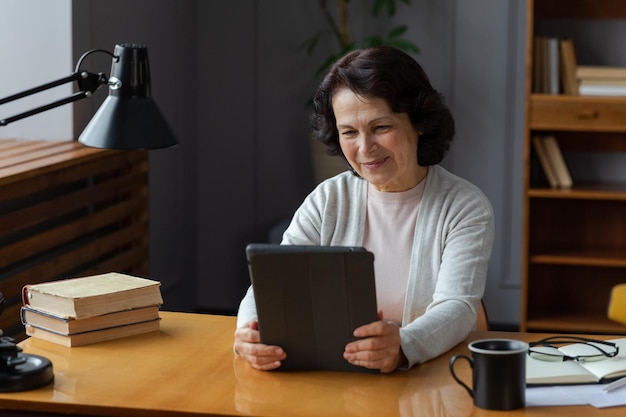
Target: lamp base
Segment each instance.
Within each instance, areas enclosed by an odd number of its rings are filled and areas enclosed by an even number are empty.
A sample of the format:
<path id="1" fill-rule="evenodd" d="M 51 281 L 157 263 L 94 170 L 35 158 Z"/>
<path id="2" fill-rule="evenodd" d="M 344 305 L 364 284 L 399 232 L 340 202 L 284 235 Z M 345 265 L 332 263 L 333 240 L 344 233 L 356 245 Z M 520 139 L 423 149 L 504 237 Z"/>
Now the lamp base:
<path id="1" fill-rule="evenodd" d="M 53 367 L 51 361 L 41 356 L 30 354 L 19 353 L 17 357 L 24 360 L 23 362 L 10 368 L 0 367 L 0 392 L 14 392 L 31 390 L 42 387 L 51 383 L 54 381 L 54 376 Z"/>

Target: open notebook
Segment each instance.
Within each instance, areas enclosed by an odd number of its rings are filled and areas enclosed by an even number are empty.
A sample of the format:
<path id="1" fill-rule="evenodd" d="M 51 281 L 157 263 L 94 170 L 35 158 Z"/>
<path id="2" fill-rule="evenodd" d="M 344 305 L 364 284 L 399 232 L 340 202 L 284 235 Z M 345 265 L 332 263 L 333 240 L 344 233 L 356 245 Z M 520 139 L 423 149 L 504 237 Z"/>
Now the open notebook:
<path id="1" fill-rule="evenodd" d="M 553 362 L 531 358 L 527 355 L 526 370 L 527 385 L 560 385 L 594 383 L 605 383 L 626 376 L 626 338 L 607 340 L 617 344 L 619 351 L 617 356 L 602 360 L 586 362 L 567 361 L 561 362 Z M 589 351 L 589 347 L 582 344 L 575 343 L 570 345 L 560 347 L 560 350 L 569 356 L 583 355 L 597 353 L 593 350 Z"/>
<path id="2" fill-rule="evenodd" d="M 268 244 L 249 244 L 246 249 L 250 275 L 255 298 L 261 339 L 262 343 L 281 346 L 288 355 L 279 369 L 286 370 L 326 370 L 367 372 L 371 370 L 349 364 L 343 357 L 345 345 L 356 338 L 351 334 L 356 327 L 378 320 L 373 264 L 374 255 L 360 247 L 312 246 L 295 246 Z"/>

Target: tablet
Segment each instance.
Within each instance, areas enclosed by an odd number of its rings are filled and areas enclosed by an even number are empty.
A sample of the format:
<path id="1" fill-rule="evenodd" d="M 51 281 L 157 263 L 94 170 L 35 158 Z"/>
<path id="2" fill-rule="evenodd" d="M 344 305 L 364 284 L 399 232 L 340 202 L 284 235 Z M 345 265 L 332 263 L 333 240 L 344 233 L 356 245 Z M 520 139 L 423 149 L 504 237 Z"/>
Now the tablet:
<path id="1" fill-rule="evenodd" d="M 370 372 L 379 372 L 350 364 L 343 357 L 345 345 L 354 339 L 353 330 L 362 325 L 378 320 L 373 263 L 374 255 L 361 247 L 323 246 L 298 246 L 271 244 L 249 244 L 246 249 L 249 271 L 255 299 L 261 342 L 265 344 L 281 346 L 288 355 L 278 370 L 320 370 Z"/>

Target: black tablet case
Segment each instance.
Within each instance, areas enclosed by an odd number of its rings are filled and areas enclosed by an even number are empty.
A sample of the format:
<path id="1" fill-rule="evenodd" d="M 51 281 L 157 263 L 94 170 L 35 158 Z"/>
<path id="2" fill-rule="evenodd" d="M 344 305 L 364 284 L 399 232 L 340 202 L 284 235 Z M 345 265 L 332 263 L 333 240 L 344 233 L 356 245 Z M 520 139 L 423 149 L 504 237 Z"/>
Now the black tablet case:
<path id="1" fill-rule="evenodd" d="M 249 244 L 246 249 L 249 270 L 255 298 L 261 339 L 262 343 L 281 346 L 288 355 L 278 370 L 322 370 L 368 372 L 372 370 L 350 364 L 343 357 L 345 345 L 354 339 L 353 330 L 362 325 L 378 320 L 373 265 L 374 255 L 360 247 L 316 246 L 295 246 L 271 244 Z"/>

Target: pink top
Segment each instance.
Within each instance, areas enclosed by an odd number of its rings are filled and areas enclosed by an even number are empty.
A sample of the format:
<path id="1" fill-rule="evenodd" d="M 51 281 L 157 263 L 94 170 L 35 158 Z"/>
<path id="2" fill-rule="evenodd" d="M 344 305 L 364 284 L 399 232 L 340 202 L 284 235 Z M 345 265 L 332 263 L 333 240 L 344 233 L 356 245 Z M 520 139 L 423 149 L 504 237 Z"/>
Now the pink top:
<path id="1" fill-rule="evenodd" d="M 418 212 L 426 181 L 422 180 L 418 185 L 411 189 L 403 192 L 382 192 L 377 190 L 372 186 L 368 185 L 366 220 L 363 242 L 363 246 L 374 254 L 374 264 L 378 309 L 383 311 L 383 319 L 393 321 L 401 325 L 403 316 L 410 263 Z"/>

